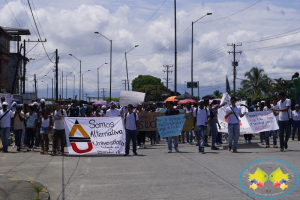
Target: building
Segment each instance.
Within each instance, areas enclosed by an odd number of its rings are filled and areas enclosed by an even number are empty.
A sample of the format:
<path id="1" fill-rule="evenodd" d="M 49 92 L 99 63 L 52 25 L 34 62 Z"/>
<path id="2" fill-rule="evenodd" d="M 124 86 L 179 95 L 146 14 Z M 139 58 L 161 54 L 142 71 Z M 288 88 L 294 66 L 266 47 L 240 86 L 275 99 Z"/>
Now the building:
<path id="1" fill-rule="evenodd" d="M 6 92 L 8 89 L 8 75 L 9 69 L 8 65 L 10 60 L 11 55 L 10 54 L 10 42 L 12 38 L 12 36 L 5 31 L 1 26 L 0 29 L 0 92 Z"/>

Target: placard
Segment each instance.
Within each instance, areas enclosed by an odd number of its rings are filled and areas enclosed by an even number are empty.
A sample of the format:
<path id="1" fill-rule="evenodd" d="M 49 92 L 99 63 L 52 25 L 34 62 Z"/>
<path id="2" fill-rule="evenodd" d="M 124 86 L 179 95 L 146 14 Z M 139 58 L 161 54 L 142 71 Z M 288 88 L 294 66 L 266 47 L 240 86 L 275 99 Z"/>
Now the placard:
<path id="1" fill-rule="evenodd" d="M 177 136 L 181 134 L 182 130 L 185 120 L 185 115 L 171 115 L 169 116 L 157 117 L 157 125 L 158 131 L 161 137 L 163 138 L 168 137 Z"/>
<path id="2" fill-rule="evenodd" d="M 121 91 L 120 96 L 120 101 L 119 99 L 120 106 L 128 106 L 126 105 L 131 104 L 135 107 L 137 107 L 139 103 L 144 102 L 145 97 L 145 93 L 129 91 Z"/>

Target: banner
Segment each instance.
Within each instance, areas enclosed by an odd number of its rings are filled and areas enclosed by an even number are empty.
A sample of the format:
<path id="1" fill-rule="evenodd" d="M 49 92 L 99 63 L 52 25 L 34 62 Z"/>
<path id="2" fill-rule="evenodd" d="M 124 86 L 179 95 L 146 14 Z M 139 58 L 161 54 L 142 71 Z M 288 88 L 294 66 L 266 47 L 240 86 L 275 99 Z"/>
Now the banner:
<path id="1" fill-rule="evenodd" d="M 65 128 L 68 150 L 70 155 L 81 155 L 89 153 L 93 153 L 120 154 L 124 154 L 125 150 L 126 134 L 123 125 L 121 117 L 109 118 L 105 117 L 77 118 L 73 117 L 64 117 Z"/>
<path id="2" fill-rule="evenodd" d="M 245 117 L 247 120 L 250 126 L 253 133 L 265 132 L 266 131 L 277 130 L 279 129 L 277 121 L 272 111 L 260 111 L 258 112 L 252 112 L 246 113 Z"/>
<path id="3" fill-rule="evenodd" d="M 227 105 L 231 105 L 231 103 L 230 99 L 231 99 L 230 95 L 226 92 L 227 93 L 224 93 L 220 103 L 221 106 L 223 103 L 227 103 Z"/>
<path id="4" fill-rule="evenodd" d="M 8 104 L 8 107 L 6 108 L 11 109 L 11 107 L 13 96 L 12 94 L 8 94 L 0 93 L 0 98 L 4 97 L 5 98 L 5 102 L 9 103 Z"/>
<path id="5" fill-rule="evenodd" d="M 183 126 L 185 122 L 185 115 L 173 115 L 169 116 L 157 117 L 157 125 L 158 131 L 160 135 L 162 138 L 175 136 L 179 136 L 181 133 Z"/>
<path id="6" fill-rule="evenodd" d="M 121 106 L 128 106 L 126 105 L 131 104 L 135 107 L 137 107 L 139 103 L 144 102 L 145 97 L 145 93 L 129 91 L 121 91 L 120 95 L 120 99 L 119 102 Z"/>
<path id="7" fill-rule="evenodd" d="M 138 113 L 138 115 L 140 126 L 140 131 L 157 131 L 156 120 L 156 118 L 164 115 L 164 113 L 154 112 L 149 112 L 147 113 Z"/>

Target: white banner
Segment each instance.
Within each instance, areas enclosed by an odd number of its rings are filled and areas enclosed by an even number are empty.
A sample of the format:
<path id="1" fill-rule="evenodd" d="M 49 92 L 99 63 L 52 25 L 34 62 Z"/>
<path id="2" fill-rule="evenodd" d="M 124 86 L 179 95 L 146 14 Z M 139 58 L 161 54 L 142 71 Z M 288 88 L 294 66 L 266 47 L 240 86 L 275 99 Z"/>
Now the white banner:
<path id="1" fill-rule="evenodd" d="M 268 131 L 277 130 L 279 129 L 277 121 L 272 111 L 260 111 L 258 112 L 252 112 L 246 113 L 245 117 L 247 120 L 250 126 L 253 133 L 256 133 Z"/>
<path id="2" fill-rule="evenodd" d="M 116 117 L 112 118 L 104 117 L 79 118 L 71 117 L 64 118 L 66 135 L 68 150 L 70 155 L 80 155 L 89 153 L 93 153 L 120 154 L 125 154 L 125 149 L 126 135 L 122 121 L 121 117 Z"/>
<path id="3" fill-rule="evenodd" d="M 8 103 L 8 109 L 12 108 L 11 107 L 13 96 L 12 94 L 8 94 L 0 93 L 0 98 L 4 97 L 6 102 Z"/>
<path id="4" fill-rule="evenodd" d="M 121 91 L 120 95 L 120 99 L 119 102 L 121 106 L 128 106 L 126 105 L 131 104 L 135 107 L 137 107 L 139 103 L 144 102 L 145 97 L 145 93 L 129 91 Z"/>

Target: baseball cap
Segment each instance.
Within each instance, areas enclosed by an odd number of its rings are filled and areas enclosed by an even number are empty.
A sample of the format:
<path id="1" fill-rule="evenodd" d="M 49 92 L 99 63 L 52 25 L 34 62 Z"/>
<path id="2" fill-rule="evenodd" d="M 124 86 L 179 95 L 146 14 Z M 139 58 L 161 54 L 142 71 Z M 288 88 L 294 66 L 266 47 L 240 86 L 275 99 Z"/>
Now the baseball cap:
<path id="1" fill-rule="evenodd" d="M 116 105 L 115 102 L 111 101 L 113 102 L 110 102 L 110 104 L 111 106 Z"/>
<path id="2" fill-rule="evenodd" d="M 7 102 L 3 102 L 2 105 L 4 105 L 8 106 L 8 103 Z"/>
<path id="3" fill-rule="evenodd" d="M 40 102 L 41 103 L 45 103 L 45 99 L 41 99 Z"/>
<path id="4" fill-rule="evenodd" d="M 17 107 L 17 103 L 15 102 L 13 102 L 11 106 L 15 107 L 16 105 Z"/>
<path id="5" fill-rule="evenodd" d="M 295 107 L 299 107 L 299 104 L 296 104 Z"/>
<path id="6" fill-rule="evenodd" d="M 106 109 L 108 108 L 104 105 L 103 104 L 102 109 Z"/>
<path id="7" fill-rule="evenodd" d="M 35 102 L 31 105 L 36 106 L 38 106 L 38 104 L 39 103 Z"/>

